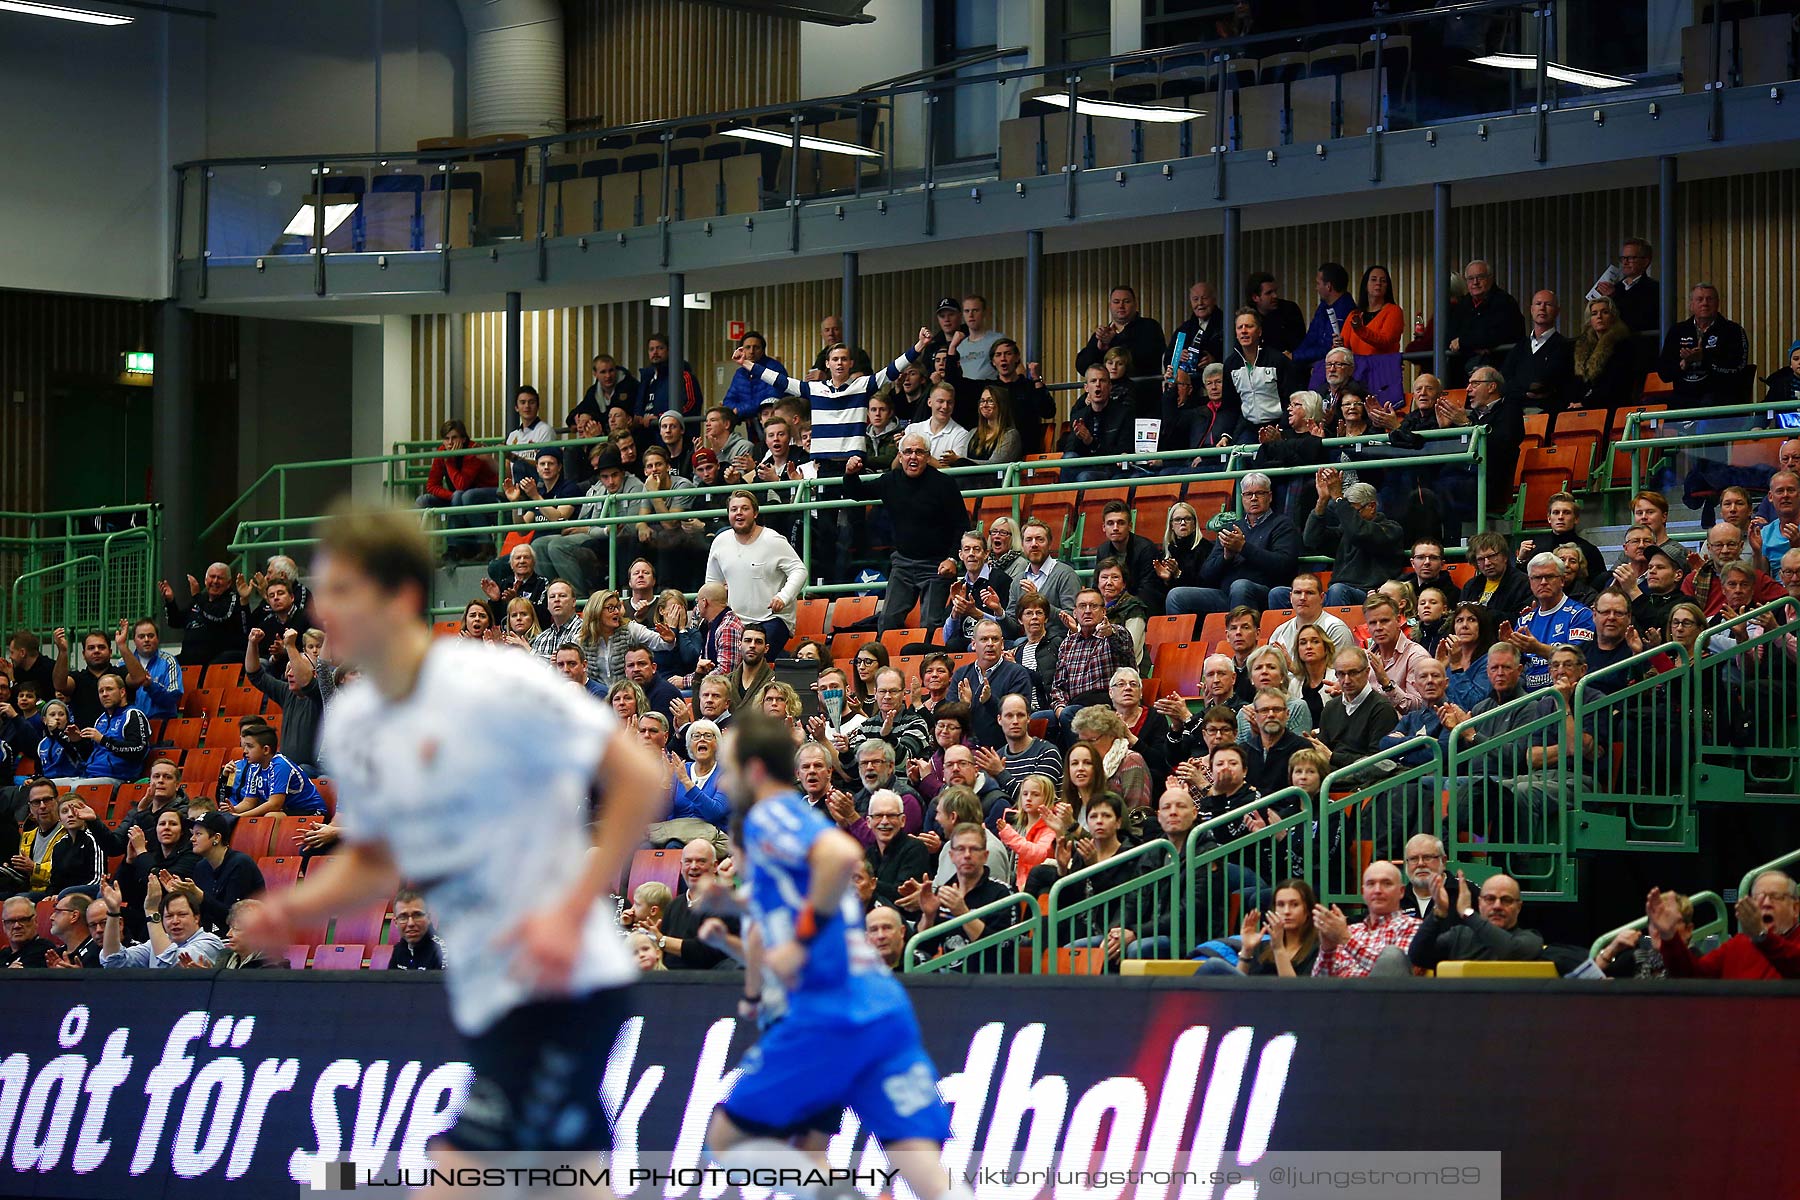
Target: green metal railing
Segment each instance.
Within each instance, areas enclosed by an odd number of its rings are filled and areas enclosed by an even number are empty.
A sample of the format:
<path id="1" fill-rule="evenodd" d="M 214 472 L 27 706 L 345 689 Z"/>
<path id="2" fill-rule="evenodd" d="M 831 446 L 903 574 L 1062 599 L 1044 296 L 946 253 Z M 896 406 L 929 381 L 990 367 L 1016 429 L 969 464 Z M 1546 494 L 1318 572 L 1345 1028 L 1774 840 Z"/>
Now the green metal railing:
<path id="1" fill-rule="evenodd" d="M 1791 875 L 1796 864 L 1800 864 L 1800 849 L 1796 849 L 1755 867 L 1746 872 L 1739 881 L 1735 899 L 1749 894 L 1756 877 L 1768 871 L 1782 871 Z"/>
<path id="2" fill-rule="evenodd" d="M 1573 839 L 1577 849 L 1686 851 L 1696 848 L 1695 772 L 1694 703 L 1695 675 L 1690 654 L 1676 642 L 1650 648 L 1585 677 L 1576 697 L 1576 720 L 1581 728 L 1595 730 L 1598 745 L 1578 748 L 1575 773 L 1580 783 L 1580 808 Z M 1668 659 L 1669 669 L 1658 672 L 1652 666 L 1660 657 Z"/>
<path id="3" fill-rule="evenodd" d="M 1093 489 L 1229 481 L 1235 491 L 1244 476 L 1257 468 L 1233 466 L 1232 459 L 1254 451 L 1245 447 L 1210 447 L 1202 449 L 1068 459 L 1040 459 L 993 466 L 959 466 L 942 469 L 949 477 L 979 479 L 998 477 L 997 485 L 965 488 L 963 496 L 980 507 L 989 498 L 1007 498 L 1014 519 L 1024 516 L 1026 498 L 1080 493 Z M 577 516 L 561 521 L 519 522 L 507 518 L 523 506 L 514 500 L 457 507 L 453 512 L 466 519 L 490 518 L 491 523 L 458 528 L 441 527 L 431 514 L 443 515 L 443 509 L 420 509 L 429 538 L 495 538 L 513 532 L 552 534 L 571 529 L 724 518 L 723 507 L 644 515 L 638 512 L 587 519 Z M 1478 468 L 1486 430 L 1476 428 L 1426 432 L 1425 439 L 1460 443 L 1455 452 L 1402 454 L 1357 462 L 1357 472 L 1442 470 L 1459 466 L 1474 471 L 1477 525 L 1486 521 L 1486 473 Z M 871 502 L 841 495 L 841 481 L 803 479 L 751 484 L 743 488 L 772 498 L 791 497 L 761 506 L 764 515 L 799 515 L 868 508 Z M 241 521 L 228 549 L 246 563 L 274 553 L 292 553 L 314 543 L 310 533 L 317 515 L 287 516 Z M 1147 467 L 1173 461 L 1192 464 L 1193 471 L 1166 475 L 1125 475 L 1102 482 L 1077 482 L 1063 473 L 1103 467 Z M 436 455 L 436 450 L 403 455 L 331 460 L 272 468 L 263 478 L 286 479 L 278 471 L 391 463 Z M 693 502 L 697 498 L 719 499 L 721 485 L 632 494 L 631 504 L 638 507 L 656 499 Z M 815 522 L 801 520 L 796 550 L 813 578 Z M 806 595 L 817 596 L 882 590 L 883 584 L 840 583 L 808 586 Z M 1313 476 L 1316 466 L 1259 469 L 1274 481 Z M 1326 447 L 1386 445 L 1385 436 L 1326 440 Z M 1063 544 L 1065 555 L 1081 533 L 1078 519 L 1065 526 Z M 608 586 L 617 585 L 616 555 L 607 554 Z M 234 503 L 234 509 L 255 491 L 261 480 Z M 1203 466 L 1215 459 L 1225 464 L 1220 470 Z M 558 445 L 592 444 L 596 439 Z"/>
<path id="4" fill-rule="evenodd" d="M 1699 784 L 1709 796 L 1722 793 L 1750 800 L 1800 802 L 1800 680 L 1800 656 L 1794 649 L 1800 630 L 1800 605 L 1785 597 L 1746 612 L 1740 622 L 1706 629 L 1695 676 L 1695 744 L 1700 764 Z M 1728 629 L 1742 632 L 1737 640 L 1718 652 L 1710 647 Z"/>
<path id="5" fill-rule="evenodd" d="M 1627 417 L 1623 437 L 1612 445 L 1611 450 L 1629 454 L 1631 462 L 1631 491 L 1635 493 L 1644 487 L 1644 478 L 1651 458 L 1706 446 L 1729 446 L 1736 443 L 1783 439 L 1793 436 L 1794 430 L 1779 427 L 1707 433 L 1674 432 L 1661 436 L 1646 436 L 1639 431 L 1645 426 L 1740 417 L 1758 417 L 1773 413 L 1800 412 L 1800 399 L 1702 408 L 1631 413 Z"/>
<path id="6" fill-rule="evenodd" d="M 1113 928 L 1129 929 L 1139 938 L 1176 937 L 1176 900 L 1172 889 L 1180 871 L 1175 846 L 1159 838 L 1123 850 L 1111 858 L 1065 875 L 1054 883 L 1049 891 L 1043 925 L 1044 973 L 1059 973 L 1059 951 L 1093 948 L 1106 973 L 1116 972 L 1116 964 L 1104 959 L 1103 942 Z M 1076 897 L 1093 878 L 1116 870 L 1129 862 L 1138 868 L 1132 878 L 1091 895 Z"/>
<path id="7" fill-rule="evenodd" d="M 1445 773 L 1450 785 L 1445 841 L 1451 862 L 1475 880 L 1502 871 L 1517 879 L 1525 896 L 1540 899 L 1575 899 L 1576 873 L 1571 851 L 1571 812 L 1577 802 L 1575 756 L 1565 744 L 1570 713 L 1555 690 L 1545 689 L 1513 699 L 1458 726 L 1451 738 Z M 1473 730 L 1474 740 L 1465 739 L 1464 730 Z"/>
<path id="8" fill-rule="evenodd" d="M 110 634 L 118 621 L 156 615 L 160 608 L 156 592 L 160 546 L 160 507 L 151 503 L 87 508 L 40 513 L 0 512 L 0 523 L 16 532 L 0 538 L 0 562 L 7 562 L 12 580 L 1 596 L 0 630 L 27 629 L 44 636 L 59 627 L 69 630 L 72 639 L 96 627 Z M 111 531 L 82 528 L 85 522 L 123 519 L 136 523 Z"/>
<path id="9" fill-rule="evenodd" d="M 1311 834 L 1316 812 L 1313 798 L 1302 789 L 1290 787 L 1208 820 L 1190 831 L 1182 859 L 1181 885 L 1178 894 L 1182 933 L 1175 946 L 1172 957 L 1189 958 L 1200 945 L 1240 934 L 1243 916 L 1252 909 L 1262 907 L 1282 880 L 1292 877 L 1315 879 L 1314 839 Z M 1300 810 L 1237 838 L 1229 837 L 1230 829 L 1252 813 L 1284 805 L 1299 800 Z"/>
<path id="10" fill-rule="evenodd" d="M 1695 911 L 1695 926 L 1690 940 L 1696 944 L 1712 937 L 1722 935 L 1728 928 L 1729 911 L 1718 893 L 1704 890 L 1689 897 Z M 1590 946 L 1589 958 L 1595 957 L 1619 935 L 1629 930 L 1647 931 L 1648 916 L 1640 916 L 1634 920 L 1599 935 Z M 1713 914 L 1703 923 L 1699 917 L 1703 908 Z"/>
<path id="11" fill-rule="evenodd" d="M 1361 904 L 1361 876 L 1370 861 L 1401 858 L 1407 838 L 1419 833 L 1430 833 L 1446 841 L 1440 797 L 1444 775 L 1441 744 L 1434 738 L 1421 735 L 1330 773 L 1323 783 L 1321 813 L 1315 834 L 1317 875 L 1314 881 L 1320 904 Z M 1426 758 L 1410 765 L 1401 761 L 1423 753 Z"/>
<path id="12" fill-rule="evenodd" d="M 988 973 L 1009 973 L 1030 972 L 1033 964 L 1020 951 L 1036 946 L 1042 917 L 1036 899 L 1025 893 L 1013 893 L 981 907 L 936 924 L 915 934 L 907 943 L 903 957 L 903 972 L 913 974 L 961 972 Z M 1009 926 L 984 933 L 961 946 L 945 950 L 942 944 L 974 922 L 983 922 L 1015 908 L 1018 912 Z"/>

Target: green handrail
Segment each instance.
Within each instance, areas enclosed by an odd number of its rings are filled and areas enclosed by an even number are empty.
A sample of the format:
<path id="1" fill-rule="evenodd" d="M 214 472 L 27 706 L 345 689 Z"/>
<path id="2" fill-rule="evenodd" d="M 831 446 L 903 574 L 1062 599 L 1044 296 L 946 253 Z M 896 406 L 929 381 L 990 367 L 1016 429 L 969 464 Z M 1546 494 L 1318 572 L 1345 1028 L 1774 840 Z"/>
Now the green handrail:
<path id="1" fill-rule="evenodd" d="M 1332 772 L 1323 781 L 1314 860 L 1317 874 L 1315 886 L 1321 905 L 1361 903 L 1360 879 L 1369 862 L 1402 852 L 1406 839 L 1418 833 L 1430 833 L 1446 841 L 1439 795 L 1445 774 L 1440 741 L 1423 733 Z M 1427 760 L 1409 766 L 1400 761 L 1423 750 Z"/>
<path id="2" fill-rule="evenodd" d="M 1697 446 L 1792 437 L 1793 431 L 1781 427 L 1703 434 L 1682 434 L 1677 437 L 1643 437 L 1638 432 L 1643 425 L 1698 421 L 1737 416 L 1753 416 L 1784 412 L 1800 412 L 1800 399 L 1688 409 L 1631 412 L 1627 417 L 1623 438 L 1613 444 L 1611 449 L 1629 453 L 1632 467 L 1631 488 L 1633 494 L 1642 489 L 1643 461 L 1637 450 L 1680 450 Z"/>
<path id="3" fill-rule="evenodd" d="M 1078 939 L 1101 944 L 1108 929 L 1116 926 L 1129 929 L 1140 938 L 1153 935 L 1167 923 L 1173 937 L 1175 907 L 1170 882 L 1179 876 L 1176 848 L 1164 839 L 1155 839 L 1120 851 L 1112 857 L 1059 878 L 1049 890 L 1044 921 L 1044 974 L 1057 974 L 1058 952 L 1063 946 L 1062 926 L 1079 918 L 1089 918 L 1086 924 L 1092 929 L 1091 913 L 1100 912 L 1099 934 L 1082 934 Z M 1125 863 L 1153 859 L 1161 860 L 1122 883 L 1080 900 L 1066 900 L 1062 897 L 1087 881 Z M 1108 909 L 1117 902 L 1117 920 L 1108 919 Z M 1149 917 L 1145 918 L 1145 899 L 1149 900 Z"/>
<path id="4" fill-rule="evenodd" d="M 22 573 L 13 580 L 10 594 L 9 631 L 13 623 L 23 623 L 23 610 L 19 595 L 21 585 L 31 579 L 69 570 L 85 563 L 101 564 L 102 560 L 98 555 L 87 554 L 60 561 L 44 567 Z M 71 581 L 64 584 L 64 611 L 62 619 L 55 623 L 56 627 L 67 627 L 77 623 L 71 615 L 71 603 L 68 590 Z"/>
<path id="5" fill-rule="evenodd" d="M 1791 598 L 1785 596 L 1750 610 L 1730 626 L 1713 626 L 1702 632 L 1695 674 L 1695 753 L 1706 775 L 1705 793 L 1741 794 L 1746 800 L 1800 801 L 1800 732 L 1796 731 L 1795 705 L 1800 699 L 1800 658 L 1787 653 L 1788 639 L 1800 636 L 1800 610 Z M 1707 647 L 1724 629 L 1748 628 L 1755 624 L 1764 628 L 1716 653 Z M 1743 763 L 1743 769 L 1732 779 L 1716 778 L 1715 771 L 1730 770 L 1705 761 L 1710 756 L 1727 756 Z"/>
<path id="6" fill-rule="evenodd" d="M 1723 900 L 1717 892 L 1703 891 L 1688 897 L 1695 909 L 1696 921 L 1691 940 L 1696 942 L 1723 933 L 1727 926 L 1727 910 Z M 1647 930 L 1648 916 L 1640 916 L 1634 920 L 1599 935 L 1590 946 L 1589 959 L 1594 958 L 1619 935 L 1629 930 Z M 1714 912 L 1712 919 L 1703 923 L 1698 920 L 1700 908 L 1704 905 Z"/>
<path id="7" fill-rule="evenodd" d="M 1790 868 L 1800 863 L 1800 849 L 1796 849 L 1753 868 L 1745 873 L 1738 883 L 1737 894 L 1739 898 L 1749 894 L 1757 876 L 1770 871 L 1783 871 L 1791 874 Z"/>
<path id="8" fill-rule="evenodd" d="M 1574 778 L 1578 794 L 1574 849 L 1689 850 L 1696 846 L 1694 729 L 1692 658 L 1677 642 L 1650 647 L 1622 661 L 1587 675 L 1576 695 L 1575 712 L 1579 727 L 1600 729 L 1605 735 L 1605 747 L 1578 746 Z M 1673 670 L 1650 671 L 1656 659 L 1672 658 Z M 1664 738 L 1660 730 L 1680 730 L 1681 736 Z"/>
<path id="9" fill-rule="evenodd" d="M 1099 484 L 1058 480 L 1018 482 L 1026 474 L 1058 474 L 1069 469 L 1226 457 L 1243 450 L 1236 447 L 1210 447 L 1201 449 L 1069 459 L 1046 459 L 991 466 L 961 466 L 942 469 L 949 476 L 986 476 L 1000 472 L 1007 482 L 997 486 L 966 489 L 962 496 L 977 503 L 988 497 L 1011 497 L 1015 515 L 1024 496 L 1063 492 L 1080 492 L 1096 486 L 1133 487 L 1230 480 L 1235 484 L 1253 470 L 1272 478 L 1311 477 L 1317 467 L 1249 468 L 1149 476 L 1129 476 Z M 556 533 L 564 530 L 724 517 L 724 508 L 642 515 L 636 511 L 595 518 L 572 517 L 564 521 L 508 522 L 453 528 L 431 526 L 429 509 L 420 509 L 428 537 L 439 540 L 462 537 L 490 537 L 513 532 Z M 1477 465 L 1486 430 L 1473 426 L 1465 429 L 1427 431 L 1427 440 L 1467 442 L 1458 452 L 1446 454 L 1403 454 L 1359 463 L 1359 471 L 1404 470 L 1451 466 Z M 314 538 L 289 536 L 286 530 L 317 522 L 317 516 L 283 517 L 241 522 L 227 550 L 238 555 L 286 552 L 312 545 Z M 845 496 L 832 499 L 809 498 L 808 493 L 834 482 L 802 479 L 752 484 L 743 489 L 769 494 L 795 493 L 794 503 L 762 505 L 763 513 L 803 513 L 868 508 L 869 501 Z M 719 487 L 698 486 L 632 494 L 628 503 L 634 507 L 657 498 L 673 500 L 718 495 Z M 497 516 L 523 507 L 518 501 L 458 506 L 461 517 Z M 801 545 L 795 548 L 810 570 L 812 523 L 801 522 Z M 1485 472 L 1477 470 L 1477 522 L 1485 523 Z M 806 594 L 831 594 L 827 589 L 880 590 L 878 585 L 818 585 Z M 1385 444 L 1385 438 L 1328 439 L 1327 446 Z M 615 583 L 616 558 L 607 555 L 609 584 Z"/>
<path id="10" fill-rule="evenodd" d="M 1451 739 L 1444 775 L 1450 786 L 1445 842 L 1451 862 L 1466 869 L 1471 879 L 1483 879 L 1501 870 L 1519 880 L 1522 892 L 1537 899 L 1575 899 L 1576 870 L 1571 851 L 1571 812 L 1576 801 L 1571 752 L 1562 742 L 1569 711 L 1552 688 L 1529 692 L 1460 724 Z M 1495 726 L 1541 706 L 1547 710 L 1499 733 L 1468 741 L 1462 735 L 1466 729 L 1482 735 L 1484 726 Z M 1546 696 L 1558 701 L 1544 707 Z"/>
<path id="11" fill-rule="evenodd" d="M 906 944 L 902 960 L 902 971 L 909 974 L 940 973 L 964 970 L 963 964 L 972 962 L 972 969 L 981 972 L 989 954 L 1001 958 L 1016 947 L 1035 945 L 1041 916 L 1037 900 L 1028 894 L 1015 892 L 961 915 L 919 931 Z M 932 945 L 943 942 L 950 935 L 977 921 L 986 922 L 990 917 L 1016 907 L 1022 911 L 1010 926 L 982 935 L 963 946 L 924 958 L 919 957 Z"/>
<path id="12" fill-rule="evenodd" d="M 1210 819 L 1189 832 L 1183 853 L 1181 884 L 1177 896 L 1182 931 L 1174 951 L 1175 957 L 1189 958 L 1201 944 L 1238 934 L 1242 917 L 1255 902 L 1245 903 L 1243 891 L 1259 884 L 1271 891 L 1289 875 L 1315 882 L 1314 839 L 1308 834 L 1316 816 L 1315 799 L 1299 787 L 1288 787 Z M 1231 827 L 1250 814 L 1296 800 L 1302 804 L 1300 810 L 1258 830 L 1233 839 L 1227 836 Z M 1299 849 L 1300 863 L 1294 864 L 1294 849 Z"/>

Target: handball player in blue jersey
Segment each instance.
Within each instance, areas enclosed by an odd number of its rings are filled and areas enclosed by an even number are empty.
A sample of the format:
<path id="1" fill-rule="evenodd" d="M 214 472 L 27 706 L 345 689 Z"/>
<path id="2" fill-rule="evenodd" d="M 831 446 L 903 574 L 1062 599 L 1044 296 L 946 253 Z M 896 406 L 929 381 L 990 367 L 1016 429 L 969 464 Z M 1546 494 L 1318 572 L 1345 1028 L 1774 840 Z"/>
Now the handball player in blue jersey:
<path id="1" fill-rule="evenodd" d="M 731 758 L 741 819 L 737 836 L 748 888 L 747 915 L 760 936 L 761 964 L 785 984 L 787 1012 L 746 1055 L 732 1090 L 713 1115 L 708 1146 L 721 1165 L 816 1169 L 818 1164 L 784 1141 L 850 1107 L 921 1200 L 968 1196 L 967 1189 L 950 1181 L 940 1159 L 950 1120 L 906 992 L 865 940 L 861 904 L 849 883 L 864 848 L 800 798 L 795 782 L 793 739 L 785 728 L 750 713 L 733 726 Z"/>

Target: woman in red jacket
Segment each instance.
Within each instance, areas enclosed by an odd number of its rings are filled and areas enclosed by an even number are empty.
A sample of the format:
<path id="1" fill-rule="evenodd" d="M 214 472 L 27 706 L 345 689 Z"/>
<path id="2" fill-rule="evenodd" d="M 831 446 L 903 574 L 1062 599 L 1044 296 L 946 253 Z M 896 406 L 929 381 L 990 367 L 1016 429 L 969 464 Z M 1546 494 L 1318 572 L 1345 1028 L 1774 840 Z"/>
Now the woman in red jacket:
<path id="1" fill-rule="evenodd" d="M 460 419 L 449 419 L 440 428 L 441 449 L 452 453 L 432 460 L 424 493 L 417 498 L 419 507 L 447 507 L 495 501 L 499 498 L 490 491 L 497 486 L 498 478 L 494 461 L 486 456 L 466 453 L 472 443 L 465 424 Z M 479 539 L 453 538 L 446 543 L 446 558 L 488 559 L 491 549 Z M 493 523 L 490 516 L 451 516 L 445 518 L 446 526 L 459 527 Z"/>
<path id="2" fill-rule="evenodd" d="M 1341 332 L 1340 341 L 1359 356 L 1398 353 L 1405 328 L 1404 312 L 1394 298 L 1391 275 L 1385 266 L 1373 265 L 1365 270 L 1358 292 L 1358 302 Z"/>

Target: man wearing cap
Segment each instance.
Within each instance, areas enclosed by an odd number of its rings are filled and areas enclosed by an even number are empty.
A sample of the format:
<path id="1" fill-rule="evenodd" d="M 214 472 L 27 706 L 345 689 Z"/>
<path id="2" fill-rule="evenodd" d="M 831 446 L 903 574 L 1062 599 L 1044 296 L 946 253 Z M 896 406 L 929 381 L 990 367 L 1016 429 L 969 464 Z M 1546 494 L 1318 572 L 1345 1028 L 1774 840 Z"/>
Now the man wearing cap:
<path id="1" fill-rule="evenodd" d="M 194 822 L 190 836 L 192 849 L 201 860 L 193 869 L 191 879 L 177 882 L 178 890 L 188 891 L 202 923 L 210 928 L 222 930 L 228 928 L 229 912 L 234 903 L 265 891 L 265 881 L 255 859 L 228 846 L 233 822 L 224 813 L 214 811 L 205 813 Z"/>
<path id="2" fill-rule="evenodd" d="M 1661 641 L 1666 629 L 1669 611 L 1684 598 L 1681 587 L 1687 563 L 1685 552 L 1670 544 L 1650 546 L 1645 555 L 1645 567 L 1632 602 L 1632 621 L 1647 641 Z"/>
<path id="3" fill-rule="evenodd" d="M 966 335 L 963 325 L 961 302 L 954 296 L 944 296 L 938 302 L 935 314 L 936 329 L 920 353 L 917 361 L 927 377 L 936 382 L 946 377 L 939 367 L 939 354 L 960 358 L 955 347 L 960 333 Z"/>
<path id="4" fill-rule="evenodd" d="M 618 546 L 620 556 L 627 561 L 638 554 L 636 526 L 583 525 L 566 528 L 552 535 L 535 538 L 534 546 L 548 576 L 570 580 L 579 595 L 590 592 L 605 582 L 605 561 L 601 556 L 610 544 Z M 624 471 L 618 451 L 609 446 L 603 449 L 595 461 L 596 477 L 577 513 L 573 504 L 562 518 L 590 521 L 637 511 L 622 498 L 645 490 L 642 481 Z M 626 574 L 621 563 L 620 576 Z"/>

